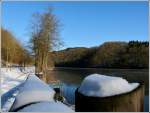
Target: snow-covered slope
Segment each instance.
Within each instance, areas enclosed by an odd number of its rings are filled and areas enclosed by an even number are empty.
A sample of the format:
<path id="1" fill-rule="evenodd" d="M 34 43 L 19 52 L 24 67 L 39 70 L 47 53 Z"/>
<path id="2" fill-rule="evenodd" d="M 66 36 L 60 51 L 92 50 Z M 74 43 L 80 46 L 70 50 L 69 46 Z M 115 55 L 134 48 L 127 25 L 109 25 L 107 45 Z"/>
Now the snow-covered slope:
<path id="1" fill-rule="evenodd" d="M 33 67 L 26 67 L 24 71 L 22 68 L 16 67 L 17 68 L 1 68 L 0 72 L 1 80 L 1 107 L 2 111 L 8 111 L 13 103 L 15 99 L 15 97 L 18 93 L 18 88 L 22 86 L 22 84 L 26 79 L 29 74 L 29 73 L 33 74 L 35 70 L 35 68 Z M 22 69 L 22 72 L 21 70 Z"/>
<path id="2" fill-rule="evenodd" d="M 91 75 L 86 77 L 83 81 L 78 91 L 83 94 L 87 96 L 102 97 L 112 96 L 115 95 L 124 93 L 129 92 L 136 88 L 139 84 L 140 83 L 128 83 L 128 81 L 120 77 L 107 76 L 98 74 L 93 74 Z"/>
<path id="3" fill-rule="evenodd" d="M 49 85 L 48 85 L 39 79 L 37 76 L 33 75 L 29 75 L 27 79 L 23 85 L 23 86 L 19 88 L 19 92 L 15 99 L 15 100 L 11 108 L 11 111 L 13 111 L 23 106 L 28 105 L 30 104 L 39 102 L 44 101 L 50 101 L 48 102 L 54 101 L 55 90 L 54 92 L 53 88 L 49 87 Z"/>
<path id="4" fill-rule="evenodd" d="M 34 68 L 27 68 L 23 71 L 19 71 L 21 70 L 17 68 L 12 68 L 11 70 L 4 68 L 2 68 L 1 70 L 2 92 L 1 99 L 2 101 L 1 108 L 3 112 L 14 111 L 20 110 L 20 112 L 62 112 L 74 112 L 71 108 L 64 104 L 60 102 L 56 102 L 54 99 L 54 97 L 55 91 L 48 85 L 42 81 L 36 76 L 34 74 Z M 23 110 L 22 108 L 23 106 Z"/>
<path id="5" fill-rule="evenodd" d="M 11 89 L 15 87 L 24 81 L 27 77 L 29 73 L 32 74 L 30 73 L 34 73 L 35 68 L 33 67 L 26 67 L 24 71 L 23 69 L 21 72 L 20 68 L 1 68 L 1 95 L 5 93 Z"/>

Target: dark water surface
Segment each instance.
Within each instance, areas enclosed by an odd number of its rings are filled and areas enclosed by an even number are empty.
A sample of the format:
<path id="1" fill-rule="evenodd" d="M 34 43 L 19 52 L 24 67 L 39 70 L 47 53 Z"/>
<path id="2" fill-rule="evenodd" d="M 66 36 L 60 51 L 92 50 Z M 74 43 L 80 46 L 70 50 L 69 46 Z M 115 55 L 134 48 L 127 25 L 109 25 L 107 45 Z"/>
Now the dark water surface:
<path id="1" fill-rule="evenodd" d="M 74 104 L 75 102 L 75 96 L 74 96 L 76 88 L 80 85 L 83 79 L 88 75 L 95 73 L 107 75 L 112 76 L 117 76 L 122 77 L 126 79 L 130 82 L 144 82 L 145 86 L 144 110 L 145 111 L 149 111 L 149 78 L 149 74 L 148 70 L 144 69 L 106 69 L 88 68 L 85 69 L 81 68 L 57 68 L 54 70 L 49 72 L 48 76 L 53 76 L 60 80 L 62 83 L 63 84 L 62 87 L 63 92 L 62 92 L 64 96 L 70 104 Z"/>

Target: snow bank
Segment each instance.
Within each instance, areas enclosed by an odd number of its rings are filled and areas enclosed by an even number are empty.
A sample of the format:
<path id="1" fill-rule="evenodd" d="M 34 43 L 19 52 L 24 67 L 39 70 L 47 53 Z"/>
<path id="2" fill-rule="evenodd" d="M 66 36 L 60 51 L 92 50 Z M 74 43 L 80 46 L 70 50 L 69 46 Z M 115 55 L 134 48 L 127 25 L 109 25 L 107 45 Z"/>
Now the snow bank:
<path id="1" fill-rule="evenodd" d="M 37 77 L 34 75 L 30 75 L 32 76 L 28 76 L 27 80 L 25 82 L 22 87 L 19 88 L 19 93 L 16 97 L 15 102 L 14 102 L 12 107 L 11 110 L 11 111 L 15 111 L 14 110 L 19 108 L 25 105 L 37 102 L 44 101 L 54 101 L 54 98 L 53 100 L 55 93 L 55 92 L 52 88 L 48 87 L 50 86 L 48 85 L 42 81 Z"/>
<path id="2" fill-rule="evenodd" d="M 35 69 L 34 67 L 26 67 L 24 71 L 23 68 L 21 72 L 21 68 L 17 67 L 18 68 L 10 68 L 12 69 L 8 68 L 1 68 L 1 94 L 3 94 L 10 90 L 11 89 L 15 87 L 21 83 L 24 82 L 27 77 L 29 73 L 34 73 Z"/>
<path id="3" fill-rule="evenodd" d="M 24 81 L 27 76 L 23 76 L 25 75 L 17 68 L 8 69 L 6 68 L 1 68 L 1 86 L 2 92 L 1 93 L 3 94 L 7 92 L 9 90 L 16 86 Z"/>
<path id="4" fill-rule="evenodd" d="M 60 102 L 56 102 L 52 101 L 54 102 L 43 102 L 32 104 L 28 106 L 23 108 L 24 109 L 22 109 L 17 112 L 74 112 L 72 109 Z"/>
<path id="5" fill-rule="evenodd" d="M 15 99 L 15 97 L 18 92 L 18 88 L 22 86 L 22 83 L 26 80 L 27 76 L 31 73 L 34 73 L 35 71 L 35 67 L 25 67 L 25 71 L 23 68 L 17 67 L 13 67 L 11 68 L 1 68 L 0 72 L 1 74 L 1 107 L 2 111 L 6 112 L 9 111 L 9 110 Z"/>
<path id="6" fill-rule="evenodd" d="M 129 92 L 136 88 L 139 84 L 140 83 L 129 83 L 124 79 L 120 77 L 107 76 L 98 74 L 93 74 L 91 75 L 86 77 L 83 81 L 78 91 L 84 95 L 89 96 L 100 97 L 104 97 L 111 96 L 124 93 Z"/>

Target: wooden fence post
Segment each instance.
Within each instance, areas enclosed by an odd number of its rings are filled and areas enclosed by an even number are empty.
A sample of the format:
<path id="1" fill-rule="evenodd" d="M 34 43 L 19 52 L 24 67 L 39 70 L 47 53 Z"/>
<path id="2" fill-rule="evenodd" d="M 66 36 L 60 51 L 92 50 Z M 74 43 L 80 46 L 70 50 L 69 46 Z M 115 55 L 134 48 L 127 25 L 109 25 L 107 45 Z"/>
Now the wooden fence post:
<path id="1" fill-rule="evenodd" d="M 142 112 L 144 109 L 144 85 L 145 84 L 141 83 L 140 84 L 137 88 L 130 92 L 113 96 L 105 97 L 92 97 L 86 96 L 77 91 L 79 90 L 78 89 L 76 90 L 75 95 L 75 111 L 78 112 Z"/>

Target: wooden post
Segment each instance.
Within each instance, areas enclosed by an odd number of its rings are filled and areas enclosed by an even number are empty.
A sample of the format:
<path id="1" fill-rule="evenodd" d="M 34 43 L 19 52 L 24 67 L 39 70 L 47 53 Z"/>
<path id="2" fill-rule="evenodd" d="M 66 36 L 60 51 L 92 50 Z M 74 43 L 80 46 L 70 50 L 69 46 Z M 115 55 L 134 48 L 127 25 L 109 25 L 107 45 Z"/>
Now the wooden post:
<path id="1" fill-rule="evenodd" d="M 145 84 L 141 83 L 140 84 L 137 88 L 130 92 L 113 96 L 105 97 L 92 97 L 86 96 L 77 91 L 79 90 L 78 89 L 76 90 L 75 95 L 75 111 L 78 112 L 142 112 L 144 109 L 144 85 Z"/>

